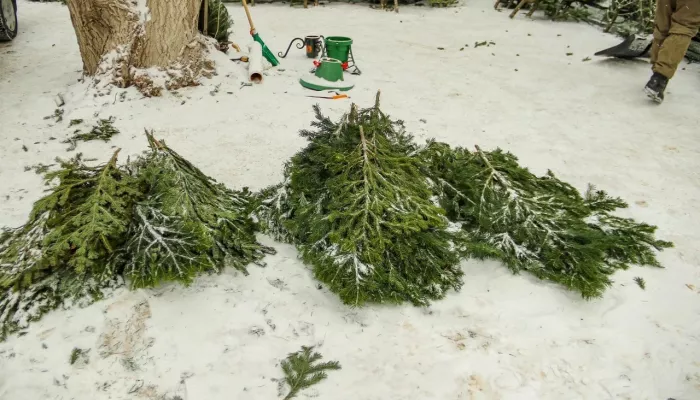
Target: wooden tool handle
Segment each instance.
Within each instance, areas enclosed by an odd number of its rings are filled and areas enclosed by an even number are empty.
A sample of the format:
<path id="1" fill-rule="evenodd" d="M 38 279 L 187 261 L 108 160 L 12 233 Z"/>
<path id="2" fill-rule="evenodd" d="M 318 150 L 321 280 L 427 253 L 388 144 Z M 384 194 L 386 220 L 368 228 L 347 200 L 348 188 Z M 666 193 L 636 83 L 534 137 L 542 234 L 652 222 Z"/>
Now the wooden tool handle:
<path id="1" fill-rule="evenodd" d="M 245 10 L 250 27 L 251 33 L 256 30 L 255 29 L 252 19 L 246 0 L 242 0 L 242 3 Z"/>

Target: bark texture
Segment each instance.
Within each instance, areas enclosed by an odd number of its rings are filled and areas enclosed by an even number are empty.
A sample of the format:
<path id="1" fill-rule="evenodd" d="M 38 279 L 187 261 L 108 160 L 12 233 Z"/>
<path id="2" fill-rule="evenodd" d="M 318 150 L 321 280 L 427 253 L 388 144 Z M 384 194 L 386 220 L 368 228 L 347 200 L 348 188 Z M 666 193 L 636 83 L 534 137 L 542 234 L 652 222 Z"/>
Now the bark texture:
<path id="1" fill-rule="evenodd" d="M 201 0 L 68 0 L 68 6 L 82 57 L 85 73 L 121 87 L 136 85 L 147 94 L 158 95 L 163 86 L 168 89 L 197 84 L 198 77 L 209 73 L 214 66 L 206 60 L 207 45 L 206 40 L 197 29 Z M 154 80 L 154 74 L 160 78 Z"/>

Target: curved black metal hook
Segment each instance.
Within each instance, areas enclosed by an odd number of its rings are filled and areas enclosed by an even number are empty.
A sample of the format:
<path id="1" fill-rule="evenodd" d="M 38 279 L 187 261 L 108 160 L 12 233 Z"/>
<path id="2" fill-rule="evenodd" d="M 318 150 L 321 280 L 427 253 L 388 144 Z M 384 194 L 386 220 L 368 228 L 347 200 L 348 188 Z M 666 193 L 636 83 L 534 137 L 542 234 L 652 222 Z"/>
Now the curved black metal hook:
<path id="1" fill-rule="evenodd" d="M 301 41 L 295 46 L 299 49 L 303 49 L 304 47 L 304 40 L 301 38 L 294 38 L 290 43 L 286 51 L 283 56 L 282 52 L 278 52 L 278 56 L 281 58 L 285 58 L 287 56 L 292 45 L 295 41 Z"/>
<path id="2" fill-rule="evenodd" d="M 320 55 L 325 56 L 325 37 L 322 35 L 320 35 L 321 40 L 319 46 L 320 44 L 319 54 L 322 54 Z"/>

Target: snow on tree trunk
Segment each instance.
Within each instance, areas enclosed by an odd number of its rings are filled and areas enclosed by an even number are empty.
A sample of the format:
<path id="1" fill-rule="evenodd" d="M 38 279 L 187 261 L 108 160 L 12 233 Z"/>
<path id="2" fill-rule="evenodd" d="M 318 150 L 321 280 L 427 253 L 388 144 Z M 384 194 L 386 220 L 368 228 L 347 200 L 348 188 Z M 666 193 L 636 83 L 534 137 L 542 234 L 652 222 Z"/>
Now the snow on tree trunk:
<path id="1" fill-rule="evenodd" d="M 147 95 L 158 96 L 163 88 L 170 90 L 195 85 L 201 76 L 210 76 L 214 64 L 206 58 L 208 47 L 205 37 L 200 34 L 197 28 L 201 0 L 68 0 L 67 2 L 80 50 L 86 75 L 95 77 L 95 82 L 101 85 L 113 84 L 122 87 L 136 86 Z"/>

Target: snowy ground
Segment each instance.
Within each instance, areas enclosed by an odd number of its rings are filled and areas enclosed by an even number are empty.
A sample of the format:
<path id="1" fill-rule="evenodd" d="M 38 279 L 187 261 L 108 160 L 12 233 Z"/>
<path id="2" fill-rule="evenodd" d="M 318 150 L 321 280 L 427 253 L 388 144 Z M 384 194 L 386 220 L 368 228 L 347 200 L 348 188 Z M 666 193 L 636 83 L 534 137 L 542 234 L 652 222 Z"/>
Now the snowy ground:
<path id="1" fill-rule="evenodd" d="M 275 244 L 279 254 L 268 258 L 268 268 L 251 267 L 248 278 L 229 271 L 220 276 L 203 277 L 188 289 L 173 285 L 146 291 L 119 291 L 111 298 L 87 308 L 52 312 L 24 335 L 0 344 L 0 399 L 159 399 L 178 395 L 184 400 L 277 399 L 278 360 L 305 345 L 317 344 L 326 359 L 338 360 L 344 368 L 306 394 L 332 400 L 455 399 L 700 399 L 700 218 L 696 212 L 700 194 L 700 143 L 697 106 L 700 93 L 700 67 L 689 66 L 672 81 L 665 105 L 651 105 L 640 91 L 650 73 L 646 63 L 583 59 L 619 40 L 585 25 L 509 18 L 492 10 L 492 0 L 468 0 L 464 6 L 453 10 L 403 7 L 399 15 L 356 6 L 336 5 L 305 10 L 279 6 L 254 7 L 255 24 L 272 49 L 283 50 L 291 38 L 308 34 L 351 35 L 362 74 L 351 100 L 367 107 L 378 89 L 382 89 L 384 107 L 420 139 L 432 137 L 457 145 L 507 148 L 539 174 L 550 168 L 580 188 L 591 182 L 630 201 L 629 215 L 660 226 L 659 237 L 676 242 L 676 248 L 659 255 L 666 270 L 638 268 L 615 275 L 617 283 L 599 300 L 586 302 L 556 286 L 525 276 L 514 276 L 498 263 L 465 262 L 465 287 L 429 308 L 391 307 L 347 308 L 313 280 L 290 246 Z M 80 144 L 78 151 L 106 160 L 117 145 L 124 156 L 145 150 L 144 128 L 149 128 L 210 175 L 232 187 L 260 188 L 280 180 L 284 162 L 305 143 L 295 133 L 312 121 L 311 100 L 296 82 L 312 65 L 297 49 L 257 87 L 241 87 L 246 70 L 223 58 L 218 76 L 204 86 L 156 99 L 143 99 L 132 91 L 95 98 L 79 81 L 81 62 L 66 7 L 53 4 L 19 2 L 20 36 L 11 44 L 0 44 L 0 226 L 22 224 L 43 187 L 38 177 L 24 167 L 70 155 L 59 141 L 67 136 L 69 119 L 115 116 L 120 133 L 110 143 Z M 239 44 L 247 44 L 245 17 L 240 7 L 231 6 Z M 59 92 L 66 100 L 64 122 L 42 119 L 53 112 Z M 68 365 L 72 348 L 90 349 L 88 365 Z M 347 99 L 321 103 L 334 116 L 350 107 Z M 648 281 L 644 292 L 632 282 L 636 275 Z M 487 40 L 497 44 L 474 48 L 474 42 Z"/>

